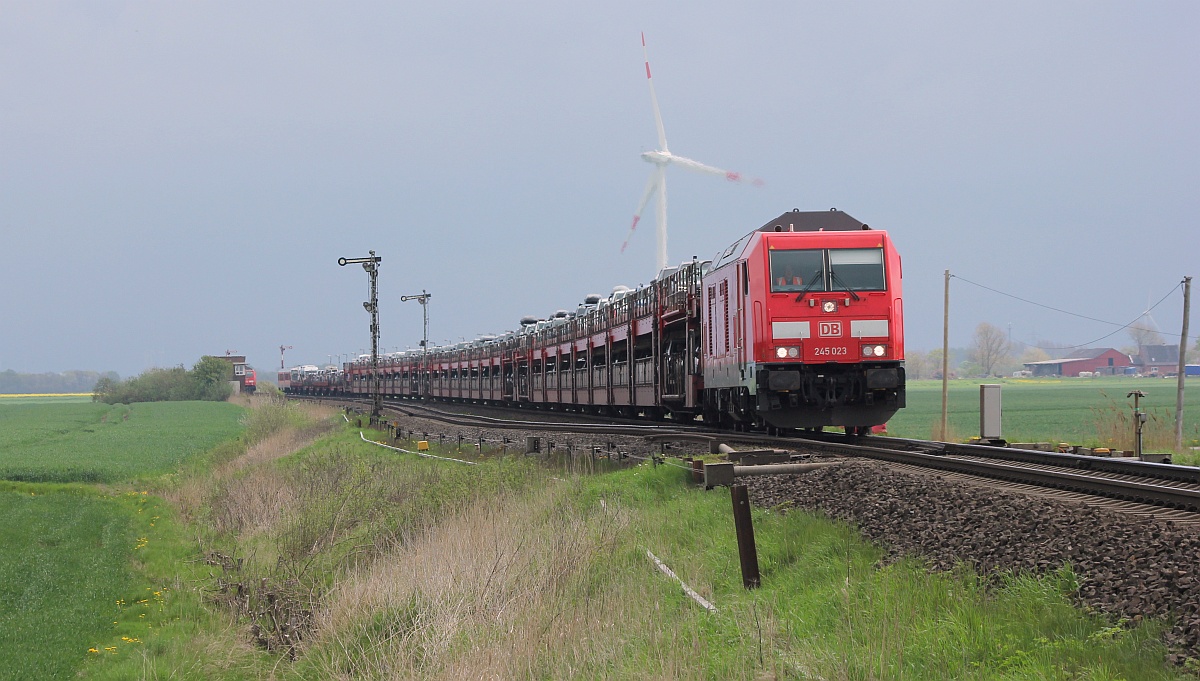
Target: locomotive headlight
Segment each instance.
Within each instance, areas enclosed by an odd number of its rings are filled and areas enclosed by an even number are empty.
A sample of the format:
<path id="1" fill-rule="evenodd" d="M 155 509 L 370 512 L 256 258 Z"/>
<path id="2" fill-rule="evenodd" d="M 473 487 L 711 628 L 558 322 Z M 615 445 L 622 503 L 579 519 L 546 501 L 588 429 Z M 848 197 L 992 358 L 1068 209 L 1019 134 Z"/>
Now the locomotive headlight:
<path id="1" fill-rule="evenodd" d="M 788 353 L 789 358 L 795 358 L 799 357 L 799 347 L 787 347 Z"/>
<path id="2" fill-rule="evenodd" d="M 883 357 L 886 353 L 886 347 L 883 345 L 862 345 L 862 355 L 865 357 Z"/>
<path id="3" fill-rule="evenodd" d="M 781 359 L 786 358 L 798 358 L 800 355 L 800 348 L 795 346 L 788 347 L 784 346 L 776 347 L 775 353 L 777 357 Z"/>
<path id="4" fill-rule="evenodd" d="M 827 300 L 822 304 L 822 308 L 825 313 L 832 313 L 837 310 L 837 306 L 836 302 L 831 300 Z"/>
<path id="5" fill-rule="evenodd" d="M 776 347 L 776 356 L 779 358 L 785 358 L 788 353 L 788 349 L 785 347 Z"/>

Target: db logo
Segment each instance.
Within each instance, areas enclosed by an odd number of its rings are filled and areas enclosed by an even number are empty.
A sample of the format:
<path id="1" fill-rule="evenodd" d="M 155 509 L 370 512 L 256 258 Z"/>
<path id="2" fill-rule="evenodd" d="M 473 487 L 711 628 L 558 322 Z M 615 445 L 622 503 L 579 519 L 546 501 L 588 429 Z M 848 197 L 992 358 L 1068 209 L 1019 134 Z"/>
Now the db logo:
<path id="1" fill-rule="evenodd" d="M 833 321 L 831 322 L 820 322 L 818 326 L 818 335 L 821 337 L 841 337 L 842 333 L 842 325 L 840 321 Z"/>

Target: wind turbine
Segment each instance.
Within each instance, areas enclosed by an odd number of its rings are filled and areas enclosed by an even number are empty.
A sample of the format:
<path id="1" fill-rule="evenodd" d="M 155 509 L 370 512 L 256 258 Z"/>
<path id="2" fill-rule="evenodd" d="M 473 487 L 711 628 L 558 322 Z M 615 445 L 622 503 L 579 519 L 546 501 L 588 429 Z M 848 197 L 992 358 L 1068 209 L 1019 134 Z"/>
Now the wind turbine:
<path id="1" fill-rule="evenodd" d="M 673 154 L 669 151 L 659 107 L 652 80 L 645 40 L 643 31 L 641 35 L 647 80 L 658 135 L 659 149 L 642 153 L 642 158 L 655 166 L 646 185 L 642 196 L 635 211 L 630 230 L 621 248 L 621 253 L 625 250 L 636 229 L 644 209 L 653 195 L 657 194 L 657 271 L 661 272 L 667 265 L 667 220 L 666 215 L 667 197 L 665 179 L 665 172 L 668 165 L 676 165 L 690 170 L 722 176 L 732 182 L 741 182 L 743 178 L 740 173 L 724 170 L 684 157 Z M 755 179 L 751 182 L 756 186 L 764 184 L 761 180 Z"/>

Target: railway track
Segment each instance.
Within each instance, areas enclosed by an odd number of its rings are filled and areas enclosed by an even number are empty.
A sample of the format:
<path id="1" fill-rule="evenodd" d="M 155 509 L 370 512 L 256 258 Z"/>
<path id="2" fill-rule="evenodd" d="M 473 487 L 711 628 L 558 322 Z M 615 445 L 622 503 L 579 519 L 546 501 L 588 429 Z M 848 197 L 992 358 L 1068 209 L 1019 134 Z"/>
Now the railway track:
<path id="1" fill-rule="evenodd" d="M 579 415 L 548 411 L 564 420 L 526 420 L 527 413 L 507 409 L 512 416 L 492 416 L 454 412 L 412 402 L 385 404 L 385 412 L 431 420 L 457 427 L 569 433 L 586 435 L 643 437 L 650 442 L 687 441 L 710 444 L 722 442 L 801 452 L 805 455 L 870 458 L 912 468 L 993 481 L 1009 485 L 1013 489 L 1050 491 L 1064 499 L 1085 500 L 1141 514 L 1162 513 L 1163 508 L 1179 512 L 1171 515 L 1183 522 L 1200 522 L 1200 468 L 1006 448 L 881 437 L 849 437 L 827 434 L 814 437 L 789 437 L 743 432 L 724 432 L 689 424 L 640 423 L 625 419 L 581 419 Z M 357 405 L 370 404 L 367 400 L 336 398 L 331 401 Z"/>

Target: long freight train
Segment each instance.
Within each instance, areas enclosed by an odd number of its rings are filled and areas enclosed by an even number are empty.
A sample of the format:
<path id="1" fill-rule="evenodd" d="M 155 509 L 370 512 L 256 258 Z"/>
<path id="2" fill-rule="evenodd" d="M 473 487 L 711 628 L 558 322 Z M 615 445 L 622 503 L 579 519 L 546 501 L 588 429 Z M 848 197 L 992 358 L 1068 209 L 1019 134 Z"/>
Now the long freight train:
<path id="1" fill-rule="evenodd" d="M 574 312 L 560 311 L 547 319 L 524 318 L 520 330 L 447 347 L 382 355 L 378 370 L 379 389 L 385 397 L 503 403 L 685 420 L 700 419 L 732 428 L 813 429 L 838 425 L 857 435 L 887 421 L 905 402 L 904 342 L 900 257 L 886 231 L 874 230 L 840 210 L 814 212 L 790 211 L 734 242 L 711 261 L 694 260 L 666 270 L 649 285 L 633 290 L 618 286 L 608 298 L 591 295 Z M 292 394 L 371 395 L 375 381 L 369 355 L 336 368 L 298 367 L 280 374 L 281 387 Z"/>

